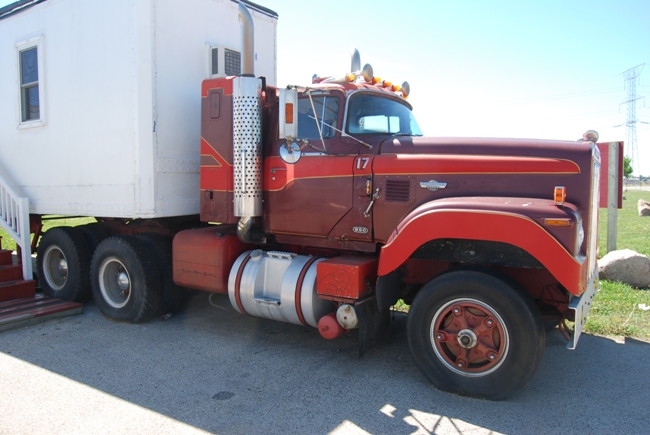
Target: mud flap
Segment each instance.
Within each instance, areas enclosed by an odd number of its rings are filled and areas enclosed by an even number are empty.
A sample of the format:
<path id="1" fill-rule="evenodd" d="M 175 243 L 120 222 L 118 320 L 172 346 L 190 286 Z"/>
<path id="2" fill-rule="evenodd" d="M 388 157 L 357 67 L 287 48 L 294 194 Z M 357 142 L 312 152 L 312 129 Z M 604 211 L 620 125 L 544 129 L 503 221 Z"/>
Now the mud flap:
<path id="1" fill-rule="evenodd" d="M 355 303 L 355 308 L 359 322 L 358 350 L 359 352 L 358 357 L 361 358 L 373 347 L 380 342 L 388 339 L 390 335 L 390 307 L 383 308 L 381 311 L 378 309 L 377 298 L 374 296 Z"/>

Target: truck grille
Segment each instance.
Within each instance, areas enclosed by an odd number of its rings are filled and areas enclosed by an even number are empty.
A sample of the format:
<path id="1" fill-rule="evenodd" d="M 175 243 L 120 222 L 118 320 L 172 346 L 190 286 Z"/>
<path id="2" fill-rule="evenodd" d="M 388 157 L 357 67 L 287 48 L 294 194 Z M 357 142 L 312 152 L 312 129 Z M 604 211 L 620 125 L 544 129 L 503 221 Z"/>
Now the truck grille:
<path id="1" fill-rule="evenodd" d="M 592 162 L 591 199 L 589 221 L 589 231 L 590 231 L 587 248 L 588 262 L 588 278 L 590 278 L 596 266 L 597 257 L 598 235 L 599 190 L 600 170 L 600 154 L 597 146 L 595 144 L 593 153 Z"/>

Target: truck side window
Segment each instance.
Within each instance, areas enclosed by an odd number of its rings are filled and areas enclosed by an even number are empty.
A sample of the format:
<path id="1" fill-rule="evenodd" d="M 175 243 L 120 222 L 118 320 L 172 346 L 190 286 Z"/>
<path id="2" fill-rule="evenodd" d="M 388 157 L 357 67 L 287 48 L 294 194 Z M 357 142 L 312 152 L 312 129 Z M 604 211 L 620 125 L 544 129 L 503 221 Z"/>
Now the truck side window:
<path id="1" fill-rule="evenodd" d="M 320 139 L 317 122 L 321 126 L 322 134 L 324 139 L 334 138 L 336 131 L 334 128 L 338 128 L 339 99 L 332 96 L 312 96 L 313 104 L 316 113 L 315 114 L 308 96 L 300 99 L 298 105 L 298 122 L 299 130 L 298 135 L 300 139 Z"/>

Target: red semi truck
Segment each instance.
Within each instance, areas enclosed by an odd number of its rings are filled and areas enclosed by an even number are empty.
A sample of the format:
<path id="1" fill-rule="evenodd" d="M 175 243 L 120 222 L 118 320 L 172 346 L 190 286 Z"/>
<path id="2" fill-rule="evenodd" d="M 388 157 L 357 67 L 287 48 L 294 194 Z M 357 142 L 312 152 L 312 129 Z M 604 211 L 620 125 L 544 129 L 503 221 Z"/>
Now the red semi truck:
<path id="1" fill-rule="evenodd" d="M 273 87 L 253 72 L 252 21 L 246 7 L 240 5 L 244 44 L 242 75 L 204 80 L 201 90 L 200 182 L 200 220 L 193 216 L 170 219 L 137 219 L 97 218 L 98 223 L 76 228 L 55 228 L 42 235 L 38 250 L 38 272 L 41 288 L 50 295 L 83 301 L 91 290 L 98 307 L 107 317 L 136 323 L 177 309 L 184 297 L 184 287 L 228 295 L 234 309 L 243 314 L 315 327 L 328 340 L 357 329 L 361 353 L 380 340 L 390 325 L 389 309 L 401 299 L 408 305 L 408 339 L 414 362 L 428 380 L 444 391 L 492 399 L 505 398 L 524 386 L 538 369 L 545 348 L 545 325 L 558 325 L 574 349 L 598 286 L 596 269 L 599 156 L 595 133 L 589 131 L 579 141 L 423 137 L 411 110 L 408 83 L 398 86 L 376 77 L 368 64 L 362 68 L 356 52 L 349 73 L 342 77 L 314 77 L 308 86 Z M 565 321 L 576 322 L 571 332 Z"/>

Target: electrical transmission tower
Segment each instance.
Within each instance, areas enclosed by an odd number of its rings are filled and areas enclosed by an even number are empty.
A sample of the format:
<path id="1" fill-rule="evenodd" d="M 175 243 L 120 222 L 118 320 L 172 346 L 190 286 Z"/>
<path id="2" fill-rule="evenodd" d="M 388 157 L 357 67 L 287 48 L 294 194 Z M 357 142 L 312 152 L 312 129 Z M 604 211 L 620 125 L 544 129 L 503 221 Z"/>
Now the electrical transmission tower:
<path id="1" fill-rule="evenodd" d="M 640 176 L 640 165 L 638 153 L 636 129 L 636 125 L 639 121 L 636 117 L 636 101 L 644 98 L 636 94 L 636 87 L 638 79 L 645 64 L 642 64 L 624 71 L 621 75 L 624 77 L 627 94 L 626 100 L 620 104 L 627 104 L 627 117 L 626 122 L 622 125 L 626 126 L 626 146 L 629 151 L 629 156 L 632 160 L 632 165 L 635 175 Z"/>

